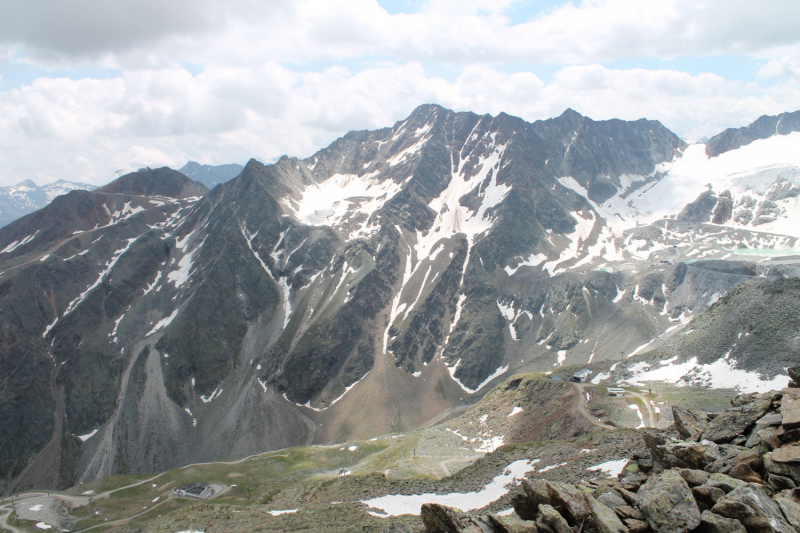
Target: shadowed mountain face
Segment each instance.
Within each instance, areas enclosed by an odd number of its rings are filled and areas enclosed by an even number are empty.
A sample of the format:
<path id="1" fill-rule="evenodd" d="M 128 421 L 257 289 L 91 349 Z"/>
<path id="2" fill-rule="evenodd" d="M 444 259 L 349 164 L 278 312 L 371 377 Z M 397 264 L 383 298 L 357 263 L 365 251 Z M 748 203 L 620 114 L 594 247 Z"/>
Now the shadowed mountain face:
<path id="1" fill-rule="evenodd" d="M 194 161 L 190 161 L 178 170 L 195 181 L 201 182 L 210 189 L 214 188 L 217 185 L 229 181 L 239 175 L 244 167 L 238 164 L 226 164 L 214 166 L 210 165 L 202 165 Z"/>
<path id="2" fill-rule="evenodd" d="M 146 169 L 125 175 L 98 189 L 97 192 L 116 194 L 124 194 L 136 196 L 163 196 L 173 198 L 186 198 L 194 196 L 201 196 L 208 192 L 209 188 L 190 179 L 182 173 L 166 167 L 156 169 Z"/>
<path id="3" fill-rule="evenodd" d="M 480 396 L 513 371 L 551 368 L 641 353 L 676 335 L 692 316 L 753 276 L 793 274 L 793 265 L 764 264 L 700 269 L 681 261 L 730 257 L 730 248 L 775 246 L 775 236 L 706 224 L 702 219 L 656 219 L 621 208 L 664 181 L 670 163 L 680 159 L 687 145 L 656 121 L 594 121 L 569 110 L 558 118 L 530 123 L 508 115 L 482 116 L 425 105 L 391 128 L 349 133 L 306 160 L 284 157 L 271 166 L 251 160 L 237 177 L 210 190 L 167 168 L 132 173 L 94 192 L 74 192 L 0 230 L 0 364 L 7 379 L 0 384 L 0 421 L 12 430 L 0 436 L 0 470 L 4 492 L 32 486 L 56 487 L 118 473 L 149 473 L 207 460 L 230 459 L 301 443 L 324 443 L 414 428 Z M 781 237 L 780 246 L 795 246 L 795 237 Z"/>

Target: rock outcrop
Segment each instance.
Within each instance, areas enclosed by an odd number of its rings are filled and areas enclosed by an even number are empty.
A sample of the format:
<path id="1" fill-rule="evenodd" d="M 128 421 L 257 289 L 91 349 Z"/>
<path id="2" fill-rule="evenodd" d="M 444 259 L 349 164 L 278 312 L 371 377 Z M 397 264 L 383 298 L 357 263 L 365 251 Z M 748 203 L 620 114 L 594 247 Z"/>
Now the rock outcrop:
<path id="1" fill-rule="evenodd" d="M 637 458 L 638 463 L 649 467 L 623 470 L 622 479 L 593 479 L 574 485 L 540 479 L 524 479 L 510 501 L 520 520 L 491 522 L 492 514 L 471 516 L 454 510 L 432 505 L 423 506 L 423 520 L 429 532 L 465 533 L 473 532 L 612 533 L 800 533 L 800 430 L 786 423 L 787 405 L 793 406 L 800 396 L 800 388 L 786 388 L 779 392 L 741 395 L 732 401 L 732 407 L 712 418 L 698 411 L 675 408 L 675 430 L 684 440 L 675 439 L 672 432 L 649 431 L 643 436 L 650 456 Z"/>

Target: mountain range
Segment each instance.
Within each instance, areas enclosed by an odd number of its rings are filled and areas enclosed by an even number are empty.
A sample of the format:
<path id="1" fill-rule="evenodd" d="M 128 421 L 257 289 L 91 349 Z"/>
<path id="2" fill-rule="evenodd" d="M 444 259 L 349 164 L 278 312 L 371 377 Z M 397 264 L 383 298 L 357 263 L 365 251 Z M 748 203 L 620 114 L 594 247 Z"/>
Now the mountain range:
<path id="1" fill-rule="evenodd" d="M 96 186 L 84 183 L 61 180 L 39 187 L 31 180 L 25 180 L 15 185 L 6 187 L 0 187 L 0 227 L 24 215 L 42 208 L 56 197 L 67 193 L 73 190 L 93 190 Z"/>
<path id="2" fill-rule="evenodd" d="M 653 368 L 680 368 L 676 381 L 724 369 L 737 378 L 705 381 L 712 386 L 760 390 L 788 381 L 785 368 L 800 355 L 791 315 L 796 296 L 800 246 L 800 133 L 796 113 L 758 119 L 755 124 L 777 125 L 722 132 L 704 144 L 689 144 L 656 121 L 595 121 L 569 109 L 557 118 L 532 123 L 504 114 L 494 117 L 424 105 L 390 128 L 350 132 L 306 160 L 284 156 L 269 166 L 252 159 L 235 178 L 210 188 L 171 168 L 141 169 L 94 191 L 73 190 L 0 229 L 0 423 L 0 475 L 3 493 L 31 487 L 58 488 L 115 474 L 145 474 L 203 461 L 233 459 L 298 444 L 336 442 L 417 428 L 474 402 L 513 372 L 605 364 L 604 380 L 635 379 Z M 788 327 L 776 327 L 752 310 L 766 301 Z M 713 319 L 721 305 L 737 309 L 726 324 Z"/>
<path id="3" fill-rule="evenodd" d="M 26 180 L 15 185 L 6 187 L 0 187 L 0 227 L 4 226 L 26 214 L 36 211 L 44 207 L 58 196 L 63 195 L 73 190 L 94 190 L 98 186 L 86 183 L 68 181 L 64 179 L 38 187 L 32 180 Z M 214 166 L 190 161 L 178 171 L 197 181 L 202 183 L 210 189 L 235 177 L 240 173 L 243 167 L 237 164 L 226 164 Z"/>

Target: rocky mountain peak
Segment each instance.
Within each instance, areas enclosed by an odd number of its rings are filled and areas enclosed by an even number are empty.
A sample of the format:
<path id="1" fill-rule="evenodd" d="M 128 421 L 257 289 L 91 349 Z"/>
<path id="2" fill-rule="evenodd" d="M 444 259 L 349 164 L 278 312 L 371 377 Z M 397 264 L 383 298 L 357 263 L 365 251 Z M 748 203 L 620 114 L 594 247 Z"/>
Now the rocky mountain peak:
<path id="1" fill-rule="evenodd" d="M 178 171 L 184 174 L 195 181 L 199 181 L 211 189 L 220 183 L 224 183 L 236 177 L 242 171 L 243 167 L 237 164 L 226 164 L 214 166 L 193 161 L 189 161 L 182 167 Z"/>
<path id="2" fill-rule="evenodd" d="M 201 183 L 192 180 L 182 173 L 166 167 L 155 169 L 144 169 L 124 175 L 99 189 L 96 192 L 116 194 L 123 194 L 139 196 L 160 196 L 172 198 L 184 198 L 201 196 L 208 192 L 208 187 Z"/>
<path id="3" fill-rule="evenodd" d="M 793 132 L 800 131 L 800 111 L 782 113 L 778 115 L 763 115 L 746 127 L 738 128 L 730 128 L 714 136 L 707 141 L 705 151 L 709 157 L 716 157 L 724 153 L 750 144 L 756 140 L 765 139 L 777 135 L 787 135 Z"/>

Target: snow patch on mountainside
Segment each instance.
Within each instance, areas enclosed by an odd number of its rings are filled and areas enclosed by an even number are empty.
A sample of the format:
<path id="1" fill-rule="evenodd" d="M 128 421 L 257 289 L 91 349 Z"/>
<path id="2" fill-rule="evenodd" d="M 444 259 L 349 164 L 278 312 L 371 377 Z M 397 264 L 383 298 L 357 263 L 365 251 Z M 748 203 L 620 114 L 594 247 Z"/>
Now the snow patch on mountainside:
<path id="1" fill-rule="evenodd" d="M 397 516 L 405 514 L 419 515 L 423 503 L 434 503 L 451 507 L 457 508 L 463 511 L 470 511 L 481 508 L 509 493 L 510 486 L 514 485 L 527 474 L 535 469 L 533 465 L 541 459 L 533 460 L 519 460 L 512 463 L 500 474 L 480 490 L 475 492 L 442 494 L 431 493 L 412 495 L 389 495 L 362 501 L 369 507 L 382 510 L 388 516 Z"/>
<path id="2" fill-rule="evenodd" d="M 162 319 L 156 323 L 153 327 L 145 336 L 149 336 L 156 332 L 160 329 L 168 326 L 174 319 L 177 315 L 179 310 L 175 309 L 170 315 Z"/>
<path id="3" fill-rule="evenodd" d="M 660 381 L 681 386 L 704 386 L 714 388 L 736 389 L 743 393 L 757 392 L 761 393 L 781 389 L 788 386 L 789 379 L 788 375 L 779 375 L 770 380 L 764 379 L 759 373 L 745 370 L 736 367 L 736 361 L 730 359 L 730 352 L 723 357 L 709 364 L 702 364 L 694 357 L 682 363 L 676 363 L 656 366 L 644 361 L 637 363 L 628 369 L 633 375 L 625 380 L 632 385 L 642 386 L 649 381 Z"/>
<path id="4" fill-rule="evenodd" d="M 378 171 L 360 176 L 353 174 L 335 174 L 323 182 L 310 185 L 305 188 L 299 201 L 288 199 L 283 203 L 299 221 L 309 225 L 326 225 L 335 226 L 358 213 L 363 213 L 368 216 L 380 208 L 402 188 L 402 183 L 396 183 L 389 179 L 381 180 L 377 179 Z"/>
<path id="5" fill-rule="evenodd" d="M 2 250 L 1 249 L 0 254 L 5 253 L 9 253 L 13 251 L 19 247 L 32 241 L 36 236 L 40 232 L 37 230 L 34 234 L 26 237 L 21 240 L 12 242 Z"/>
<path id="6" fill-rule="evenodd" d="M 452 367 L 445 365 L 453 381 L 457 384 L 466 392 L 470 394 L 473 394 L 479 391 L 487 385 L 493 380 L 506 372 L 509 367 L 508 365 L 499 367 L 496 370 L 474 389 L 472 389 L 463 384 L 459 379 L 454 376 L 461 362 L 460 358 Z"/>
<path id="7" fill-rule="evenodd" d="M 72 312 L 76 307 L 82 303 L 88 294 L 101 283 L 105 277 L 113 268 L 119 259 L 130 247 L 137 238 L 128 239 L 126 246 L 116 251 L 110 260 L 106 263 L 105 268 L 94 283 L 90 285 L 87 289 L 72 301 L 67 307 L 62 316 L 66 316 Z"/>

